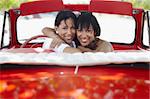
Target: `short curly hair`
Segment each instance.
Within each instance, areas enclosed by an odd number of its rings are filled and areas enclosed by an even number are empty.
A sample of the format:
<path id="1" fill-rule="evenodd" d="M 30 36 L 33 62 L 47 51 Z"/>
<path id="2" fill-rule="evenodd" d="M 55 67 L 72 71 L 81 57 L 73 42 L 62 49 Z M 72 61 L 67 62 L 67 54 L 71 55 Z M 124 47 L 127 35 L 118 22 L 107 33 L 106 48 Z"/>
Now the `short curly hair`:
<path id="1" fill-rule="evenodd" d="M 84 29 L 82 28 L 89 29 L 90 25 L 93 27 L 95 34 L 96 32 L 95 36 L 100 36 L 100 32 L 101 32 L 100 26 L 95 16 L 93 15 L 91 14 L 93 13 L 87 12 L 81 12 L 81 15 L 78 16 L 77 22 L 76 26 L 77 24 L 77 29 L 82 30 Z"/>

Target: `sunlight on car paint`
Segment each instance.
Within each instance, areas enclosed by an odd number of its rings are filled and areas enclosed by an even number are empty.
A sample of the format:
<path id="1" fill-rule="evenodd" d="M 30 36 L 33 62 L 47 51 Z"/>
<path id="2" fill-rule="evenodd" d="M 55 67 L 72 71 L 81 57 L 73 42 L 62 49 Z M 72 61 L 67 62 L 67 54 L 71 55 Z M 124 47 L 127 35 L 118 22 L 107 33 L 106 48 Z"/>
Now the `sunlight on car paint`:
<path id="1" fill-rule="evenodd" d="M 6 90 L 7 86 L 7 84 L 5 80 L 0 80 L 0 93 Z"/>
<path id="2" fill-rule="evenodd" d="M 63 75 L 64 73 L 65 72 L 60 72 L 60 75 Z"/>
<path id="3" fill-rule="evenodd" d="M 104 76 L 100 76 L 98 77 L 102 80 L 120 80 L 126 75 L 122 73 L 119 73 L 115 75 L 108 76 L 102 75 Z"/>
<path id="4" fill-rule="evenodd" d="M 148 86 L 150 85 L 149 80 L 136 79 L 136 78 L 131 77 L 127 77 L 125 74 L 121 73 L 116 74 L 112 75 L 91 76 L 81 75 L 62 75 L 54 74 L 47 72 L 38 72 L 33 75 L 29 73 L 17 73 L 17 74 L 12 76 L 8 75 L 2 78 L 9 78 L 9 80 L 0 80 L 0 92 L 6 94 L 0 94 L 0 97 L 3 97 L 8 98 L 9 96 L 23 98 L 35 98 L 42 97 L 44 98 L 49 97 L 53 98 L 57 96 L 58 98 L 63 97 L 68 97 L 77 99 L 100 98 L 106 98 L 126 97 L 124 96 L 119 96 L 121 95 L 125 92 L 126 93 L 128 98 L 135 95 L 140 92 L 141 88 L 145 90 L 145 94 L 147 94 L 149 89 Z M 16 77 L 18 75 L 19 78 L 13 80 L 12 78 Z M 24 80 L 24 77 L 31 78 L 29 79 Z M 34 78 L 34 80 L 30 79 Z"/>

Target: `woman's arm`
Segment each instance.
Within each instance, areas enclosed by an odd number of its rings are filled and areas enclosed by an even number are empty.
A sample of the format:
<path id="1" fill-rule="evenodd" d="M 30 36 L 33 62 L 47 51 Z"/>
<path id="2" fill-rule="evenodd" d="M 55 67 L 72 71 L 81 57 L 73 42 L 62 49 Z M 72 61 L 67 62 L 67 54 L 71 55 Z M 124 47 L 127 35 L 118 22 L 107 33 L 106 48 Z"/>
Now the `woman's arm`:
<path id="1" fill-rule="evenodd" d="M 46 27 L 42 29 L 43 34 L 51 38 L 56 38 L 58 36 L 55 31 L 54 29 L 47 27 Z"/>
<path id="2" fill-rule="evenodd" d="M 57 47 L 61 45 L 59 44 L 65 43 L 56 33 L 54 29 L 47 27 L 46 27 L 42 29 L 43 34 L 49 37 L 50 38 L 54 39 L 53 40 L 50 46 L 50 48 L 55 48 L 57 45 Z"/>
<path id="3" fill-rule="evenodd" d="M 63 52 L 68 53 L 81 53 L 81 50 L 77 48 L 70 47 L 66 47 L 63 51 Z"/>
<path id="4" fill-rule="evenodd" d="M 46 38 L 44 43 L 43 44 L 42 48 L 46 50 L 46 49 L 50 49 L 56 52 L 61 53 L 63 52 L 68 53 L 74 53 L 81 52 L 79 49 L 70 47 L 69 45 L 64 43 L 63 44 L 59 44 L 61 45 L 53 48 L 50 47 L 50 46 L 53 40 L 52 38 Z"/>
<path id="5" fill-rule="evenodd" d="M 81 52 L 85 53 L 83 52 L 94 52 L 94 50 L 92 50 L 92 49 L 81 46 L 78 46 L 78 48 Z"/>

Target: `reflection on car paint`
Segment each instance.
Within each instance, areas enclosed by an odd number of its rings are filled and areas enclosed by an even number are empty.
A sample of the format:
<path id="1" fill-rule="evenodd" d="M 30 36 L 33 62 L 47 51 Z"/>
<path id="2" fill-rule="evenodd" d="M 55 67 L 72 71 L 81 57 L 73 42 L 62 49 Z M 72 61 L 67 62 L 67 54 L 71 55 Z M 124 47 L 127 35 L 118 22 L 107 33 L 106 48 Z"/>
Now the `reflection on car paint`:
<path id="1" fill-rule="evenodd" d="M 7 75 L 3 75 L 1 80 L 0 81 L 0 95 L 1 99 L 40 99 L 54 99 L 58 98 L 73 99 L 118 99 L 136 99 L 140 97 L 143 97 L 144 99 L 148 98 L 150 82 L 149 80 L 139 79 L 134 78 L 132 77 L 128 77 L 124 74 L 123 73 L 119 73 L 114 75 L 100 75 L 96 76 L 78 75 L 67 75 L 61 72 L 60 74 L 54 74 L 47 72 L 38 72 L 35 74 L 19 73 Z"/>

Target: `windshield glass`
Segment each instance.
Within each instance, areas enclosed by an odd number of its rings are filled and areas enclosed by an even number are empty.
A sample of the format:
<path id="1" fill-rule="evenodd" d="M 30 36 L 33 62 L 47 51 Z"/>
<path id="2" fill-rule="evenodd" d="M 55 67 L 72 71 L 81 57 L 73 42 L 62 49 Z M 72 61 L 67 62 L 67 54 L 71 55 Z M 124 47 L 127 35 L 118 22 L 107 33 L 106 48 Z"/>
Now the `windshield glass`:
<path id="1" fill-rule="evenodd" d="M 24 16 L 20 16 L 17 21 L 17 34 L 18 40 L 21 44 L 22 43 L 26 40 L 34 36 L 39 35 L 43 35 L 42 30 L 45 27 L 49 27 L 54 28 L 54 22 L 57 12 L 53 12 L 49 13 L 43 13 L 31 15 Z M 36 40 L 36 41 L 41 42 L 42 40 L 43 39 L 40 39 Z M 34 39 L 33 42 L 35 42 L 35 41 Z"/>
<path id="2" fill-rule="evenodd" d="M 147 46 L 149 46 L 149 37 L 150 33 L 149 35 L 148 30 L 149 32 L 148 27 L 148 17 L 150 21 L 150 16 L 150 11 L 146 14 L 148 14 L 148 16 L 147 18 L 147 16 L 146 15 L 144 21 L 144 25 L 143 38 L 143 44 Z M 149 22 L 149 24 L 150 24 L 150 23 Z"/>
<path id="3" fill-rule="evenodd" d="M 106 14 L 94 13 L 94 14 L 98 20 L 101 28 L 101 34 L 100 38 L 106 40 L 110 42 L 120 43 L 124 43 L 128 44 L 133 42 L 134 41 L 135 33 L 135 19 L 134 21 L 133 17 L 129 16 L 117 15 L 110 14 Z"/>
<path id="4" fill-rule="evenodd" d="M 2 32 L 4 32 L 4 33 L 3 38 L 4 36 L 3 40 L 4 38 L 2 47 L 7 46 L 9 45 L 10 39 L 10 33 L 11 35 L 10 31 L 9 18 L 8 12 L 7 14 L 6 12 L 6 17 L 5 22 L 4 31 L 3 30 L 3 26 L 4 22 L 3 24 L 4 20 L 4 13 L 0 13 L 0 42 L 2 38 Z"/>
<path id="5" fill-rule="evenodd" d="M 133 42 L 134 41 L 135 33 L 135 21 L 133 17 L 129 16 L 118 15 L 108 14 L 97 13 L 93 13 L 93 15 L 95 15 L 98 21 L 101 28 L 101 33 L 100 38 L 104 40 L 106 40 L 110 42 L 121 43 L 129 44 Z M 34 36 L 42 34 L 42 29 L 45 27 L 49 27 L 54 28 L 54 21 L 56 16 L 58 12 L 53 12 L 49 13 L 43 13 L 31 15 L 25 16 L 20 16 L 17 21 L 17 34 L 18 40 L 21 44 L 22 43 L 26 40 Z M 39 40 L 33 40 L 32 42 L 38 41 L 39 42 L 43 42 L 42 39 L 37 39 Z"/>

